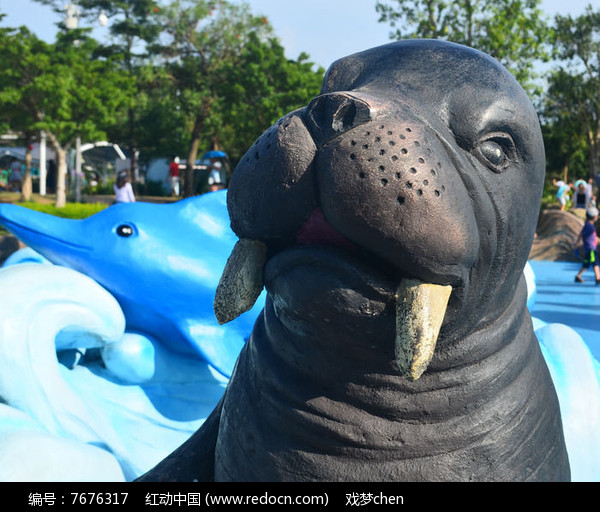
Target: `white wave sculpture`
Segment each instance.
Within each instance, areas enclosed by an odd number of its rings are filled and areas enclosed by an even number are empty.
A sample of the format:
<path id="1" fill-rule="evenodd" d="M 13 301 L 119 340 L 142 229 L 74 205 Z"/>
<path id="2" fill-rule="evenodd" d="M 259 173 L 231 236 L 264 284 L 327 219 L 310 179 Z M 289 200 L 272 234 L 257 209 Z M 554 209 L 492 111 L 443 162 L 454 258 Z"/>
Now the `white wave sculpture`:
<path id="1" fill-rule="evenodd" d="M 114 481 L 131 480 L 150 468 L 184 441 L 204 420 L 222 395 L 226 381 L 201 361 L 181 357 L 165 350 L 153 340 L 135 333 L 125 333 L 125 320 L 119 304 L 108 292 L 89 277 L 68 268 L 34 263 L 26 263 L 0 268 L 0 398 L 4 403 L 0 405 L 0 481 Z M 58 362 L 57 351 L 97 349 L 102 356 L 70 369 Z"/>

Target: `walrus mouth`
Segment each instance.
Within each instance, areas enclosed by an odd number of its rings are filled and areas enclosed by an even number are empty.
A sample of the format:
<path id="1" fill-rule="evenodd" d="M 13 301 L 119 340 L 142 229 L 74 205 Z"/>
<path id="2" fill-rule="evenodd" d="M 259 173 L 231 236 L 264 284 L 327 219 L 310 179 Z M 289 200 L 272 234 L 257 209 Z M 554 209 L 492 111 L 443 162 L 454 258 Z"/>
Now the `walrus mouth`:
<path id="1" fill-rule="evenodd" d="M 413 279 L 402 279 L 395 293 L 396 312 L 395 358 L 400 373 L 410 380 L 418 380 L 426 370 L 433 356 L 452 290 L 452 286 L 427 283 Z M 263 289 L 263 270 L 267 257 L 267 245 L 258 240 L 240 239 L 236 244 L 226 264 L 215 295 L 214 309 L 217 320 L 221 324 L 231 321 L 252 308 Z"/>

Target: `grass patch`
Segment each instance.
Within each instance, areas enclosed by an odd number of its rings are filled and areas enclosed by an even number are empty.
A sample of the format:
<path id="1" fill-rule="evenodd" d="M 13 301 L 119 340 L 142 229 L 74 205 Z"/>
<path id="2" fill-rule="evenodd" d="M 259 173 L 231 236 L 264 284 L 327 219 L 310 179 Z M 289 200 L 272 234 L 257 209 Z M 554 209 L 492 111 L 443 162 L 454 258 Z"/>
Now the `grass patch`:
<path id="1" fill-rule="evenodd" d="M 67 203 L 63 208 L 58 208 L 53 204 L 46 204 L 34 202 L 19 202 L 18 205 L 40 212 L 64 218 L 75 219 L 84 219 L 108 207 L 108 205 L 101 203 Z"/>
<path id="2" fill-rule="evenodd" d="M 57 208 L 52 200 L 44 197 L 38 198 L 36 197 L 34 201 L 26 202 L 18 202 L 16 196 L 14 201 L 6 201 L 29 209 L 63 218 L 74 219 L 83 219 L 95 214 L 108 207 L 110 205 L 103 203 L 67 203 L 63 208 Z M 0 225 L 0 236 L 8 235 L 8 230 Z M 2 197 L 10 199 L 6 193 Z"/>

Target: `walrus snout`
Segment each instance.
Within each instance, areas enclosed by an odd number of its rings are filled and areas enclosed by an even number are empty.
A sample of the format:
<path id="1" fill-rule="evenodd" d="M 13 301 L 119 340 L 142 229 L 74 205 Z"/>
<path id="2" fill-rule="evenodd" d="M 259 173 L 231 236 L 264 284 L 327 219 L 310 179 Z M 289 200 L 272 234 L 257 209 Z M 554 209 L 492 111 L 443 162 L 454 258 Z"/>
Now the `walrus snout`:
<path id="1" fill-rule="evenodd" d="M 317 179 L 318 200 L 325 217 L 341 234 L 353 242 L 379 255 L 409 275 L 440 284 L 454 284 L 465 279 L 463 272 L 471 266 L 478 249 L 477 225 L 467 188 L 460 186 L 461 180 L 455 162 L 436 133 L 408 107 L 399 107 L 332 140 L 317 152 L 314 163 L 314 173 Z M 447 215 L 461 204 L 462 216 Z M 449 267 L 460 274 L 448 272 Z"/>
<path id="2" fill-rule="evenodd" d="M 241 238 L 264 240 L 284 240 L 295 234 L 317 206 L 312 171 L 312 163 L 317 150 L 314 140 L 307 128 L 300 110 L 286 115 L 265 131 L 247 152 L 236 168 L 228 190 L 227 201 L 233 231 Z"/>

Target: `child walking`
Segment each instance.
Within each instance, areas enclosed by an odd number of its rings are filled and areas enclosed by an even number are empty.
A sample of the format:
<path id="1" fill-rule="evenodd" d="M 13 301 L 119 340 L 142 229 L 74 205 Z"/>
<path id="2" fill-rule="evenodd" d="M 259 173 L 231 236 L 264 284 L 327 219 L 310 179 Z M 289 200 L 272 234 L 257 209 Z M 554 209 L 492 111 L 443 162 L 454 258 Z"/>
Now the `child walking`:
<path id="1" fill-rule="evenodd" d="M 575 278 L 575 282 L 582 283 L 584 282 L 582 275 L 592 265 L 595 275 L 596 285 L 600 284 L 600 264 L 597 253 L 597 238 L 595 224 L 598 218 L 598 210 L 595 208 L 589 208 L 586 212 L 586 221 L 580 233 L 576 242 L 576 246 L 581 239 L 583 241 L 584 257 L 584 261 L 580 270 Z"/>

